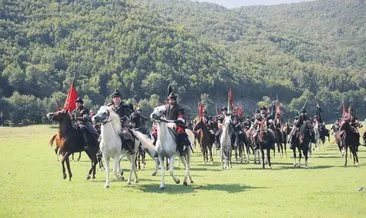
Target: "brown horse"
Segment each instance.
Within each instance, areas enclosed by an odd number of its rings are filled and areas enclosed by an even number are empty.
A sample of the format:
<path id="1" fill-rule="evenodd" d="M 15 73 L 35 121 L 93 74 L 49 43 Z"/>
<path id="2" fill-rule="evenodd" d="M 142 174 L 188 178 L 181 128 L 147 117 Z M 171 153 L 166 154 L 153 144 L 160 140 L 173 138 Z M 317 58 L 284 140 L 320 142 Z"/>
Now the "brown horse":
<path id="1" fill-rule="evenodd" d="M 88 175 L 86 179 L 95 178 L 97 159 L 97 153 L 99 149 L 98 142 L 93 136 L 89 135 L 87 136 L 88 141 L 84 142 L 81 132 L 74 126 L 71 120 L 71 115 L 66 111 L 61 111 L 56 112 L 47 114 L 47 117 L 52 120 L 59 122 L 58 138 L 56 136 L 57 143 L 59 144 L 60 154 L 62 154 L 61 162 L 62 166 L 63 178 L 66 179 L 67 177 L 65 167 L 65 161 L 69 176 L 70 181 L 72 177 L 71 169 L 70 168 L 69 157 L 72 153 L 77 152 L 85 151 L 92 162 L 92 165 L 90 169 Z M 84 150 L 84 145 L 87 144 L 90 149 Z"/>
<path id="2" fill-rule="evenodd" d="M 341 122 L 341 132 L 342 144 L 344 148 L 345 154 L 345 162 L 344 166 L 347 166 L 347 162 L 348 158 L 347 156 L 348 152 L 348 148 L 349 148 L 352 154 L 354 162 L 357 166 L 359 165 L 358 156 L 358 151 L 359 141 L 360 135 L 356 127 L 355 127 L 351 125 L 349 120 L 346 119 Z"/>
<path id="3" fill-rule="evenodd" d="M 201 150 L 203 154 L 203 159 L 204 163 L 208 162 L 208 157 L 210 154 L 210 160 L 213 164 L 214 163 L 212 154 L 212 150 L 213 144 L 215 140 L 215 136 L 208 128 L 201 118 L 200 120 L 194 127 L 193 131 L 197 133 L 198 139 L 199 145 L 200 143 Z"/>
<path id="4" fill-rule="evenodd" d="M 281 127 L 281 133 L 282 137 L 281 137 L 283 145 L 285 155 L 287 155 L 286 145 L 288 140 L 288 136 L 290 133 L 292 128 L 291 127 L 289 122 L 285 122 Z"/>
<path id="5" fill-rule="evenodd" d="M 260 127 L 259 128 L 259 132 L 255 139 L 257 144 L 259 145 L 259 148 L 261 152 L 262 158 L 262 167 L 264 170 L 265 166 L 265 157 L 264 150 L 266 150 L 267 155 L 267 159 L 269 167 L 271 168 L 270 150 L 274 148 L 275 144 L 275 137 L 273 133 L 274 132 L 268 131 L 270 130 L 267 126 L 267 122 L 268 121 L 264 120 L 259 123 Z"/>

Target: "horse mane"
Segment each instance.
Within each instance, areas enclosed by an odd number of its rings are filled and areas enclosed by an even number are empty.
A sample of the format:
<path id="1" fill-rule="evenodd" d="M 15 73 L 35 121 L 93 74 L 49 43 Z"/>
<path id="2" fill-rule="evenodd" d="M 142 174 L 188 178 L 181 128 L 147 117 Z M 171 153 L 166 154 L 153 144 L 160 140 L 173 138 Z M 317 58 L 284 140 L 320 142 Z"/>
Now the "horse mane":
<path id="1" fill-rule="evenodd" d="M 116 130 L 119 135 L 122 131 L 121 123 L 119 115 L 114 111 L 111 107 L 103 106 L 107 108 L 105 109 L 108 110 L 110 119 L 111 119 L 111 123 L 114 130 Z"/>

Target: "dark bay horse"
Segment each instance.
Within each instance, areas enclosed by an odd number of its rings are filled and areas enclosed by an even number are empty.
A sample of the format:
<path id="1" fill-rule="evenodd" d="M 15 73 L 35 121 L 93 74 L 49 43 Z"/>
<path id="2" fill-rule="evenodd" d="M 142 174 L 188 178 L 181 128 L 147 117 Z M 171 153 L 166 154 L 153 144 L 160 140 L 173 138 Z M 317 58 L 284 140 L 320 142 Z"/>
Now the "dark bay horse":
<path id="1" fill-rule="evenodd" d="M 201 118 L 200 120 L 194 127 L 193 131 L 197 133 L 198 142 L 199 142 L 203 156 L 203 159 L 204 163 L 208 162 L 208 158 L 210 154 L 210 161 L 213 163 L 212 149 L 214 141 L 215 141 L 215 135 L 209 130 L 207 126 L 203 121 Z"/>
<path id="2" fill-rule="evenodd" d="M 358 156 L 358 150 L 360 134 L 356 128 L 350 124 L 350 121 L 346 119 L 341 122 L 341 129 L 340 127 L 341 133 L 342 143 L 345 153 L 345 162 L 344 166 L 347 166 L 347 160 L 348 148 L 349 148 L 352 154 L 354 162 L 357 166 L 359 165 Z"/>
<path id="3" fill-rule="evenodd" d="M 84 150 L 84 141 L 81 133 L 73 124 L 69 112 L 63 110 L 56 112 L 47 114 L 47 117 L 52 120 L 59 122 L 59 128 L 58 132 L 59 138 L 58 140 L 60 153 L 62 156 L 61 162 L 62 166 L 63 178 L 66 179 L 67 177 L 65 167 L 65 161 L 69 176 L 70 181 L 72 177 L 70 166 L 69 157 L 72 153 L 85 151 L 92 162 L 91 167 L 87 175 L 87 179 L 93 178 L 94 180 L 95 177 L 97 161 L 97 153 L 99 149 L 98 142 L 92 135 L 88 134 L 87 140 L 87 144 L 90 149 Z"/>
<path id="4" fill-rule="evenodd" d="M 293 143 L 293 148 L 294 162 L 294 167 L 298 166 L 299 168 L 301 165 L 300 163 L 303 154 L 305 158 L 305 167 L 309 166 L 308 165 L 308 157 L 310 146 L 312 135 L 313 127 L 312 129 L 311 124 L 309 120 L 305 121 L 304 121 L 299 130 L 293 134 L 292 138 L 291 143 Z M 299 161 L 297 164 L 296 161 L 296 149 L 298 149 L 299 155 Z"/>
<path id="5" fill-rule="evenodd" d="M 269 167 L 271 168 L 270 150 L 274 148 L 275 144 L 275 137 L 273 133 L 270 132 L 267 126 L 267 122 L 268 121 L 264 120 L 259 124 L 259 132 L 257 136 L 256 137 L 256 142 L 259 146 L 260 152 L 261 150 L 262 160 L 262 167 L 264 170 L 265 166 L 265 157 L 264 150 L 266 150 L 267 155 L 267 159 Z"/>

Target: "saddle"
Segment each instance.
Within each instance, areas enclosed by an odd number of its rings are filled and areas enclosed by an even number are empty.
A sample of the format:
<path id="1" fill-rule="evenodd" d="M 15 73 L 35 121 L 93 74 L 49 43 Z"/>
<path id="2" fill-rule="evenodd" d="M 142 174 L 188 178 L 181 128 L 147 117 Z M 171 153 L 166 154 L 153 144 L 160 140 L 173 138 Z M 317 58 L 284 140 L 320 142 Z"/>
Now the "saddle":
<path id="1" fill-rule="evenodd" d="M 134 137 L 135 138 L 131 130 L 126 127 L 123 127 L 122 131 L 120 135 L 122 138 L 122 139 L 128 141 L 126 140 L 134 141 Z"/>

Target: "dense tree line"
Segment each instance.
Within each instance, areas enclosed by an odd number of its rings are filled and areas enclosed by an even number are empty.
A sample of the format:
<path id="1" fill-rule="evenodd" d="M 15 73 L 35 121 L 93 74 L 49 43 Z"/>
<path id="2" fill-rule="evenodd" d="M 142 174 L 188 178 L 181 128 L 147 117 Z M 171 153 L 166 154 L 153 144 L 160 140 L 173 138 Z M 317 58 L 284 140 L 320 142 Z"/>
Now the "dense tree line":
<path id="1" fill-rule="evenodd" d="M 96 1 L 48 0 L 34 2 L 29 0 L 21 1 L 1 0 L 0 5 L 0 113 L 14 122 L 42 122 L 46 111 L 55 110 L 55 104 L 64 102 L 67 91 L 75 75 L 78 94 L 86 99 L 87 106 L 94 108 L 110 100 L 109 96 L 114 89 L 119 89 L 127 101 L 143 108 L 146 113 L 165 99 L 167 85 L 171 83 L 190 113 L 195 115 L 197 102 L 204 98 L 212 114 L 217 106 L 225 104 L 229 87 L 234 89 L 234 100 L 244 104 L 245 112 L 251 113 L 258 102 L 268 104 L 279 95 L 285 109 L 292 113 L 301 108 L 307 98 L 313 103 L 317 100 L 329 115 L 328 119 L 338 117 L 341 100 L 354 106 L 359 114 L 365 115 L 366 74 L 365 69 L 365 28 L 360 15 L 366 8 L 363 1 L 318 1 L 280 7 L 259 7 L 230 10 L 212 4 L 187 1 Z"/>

